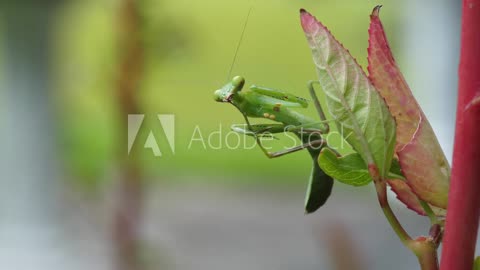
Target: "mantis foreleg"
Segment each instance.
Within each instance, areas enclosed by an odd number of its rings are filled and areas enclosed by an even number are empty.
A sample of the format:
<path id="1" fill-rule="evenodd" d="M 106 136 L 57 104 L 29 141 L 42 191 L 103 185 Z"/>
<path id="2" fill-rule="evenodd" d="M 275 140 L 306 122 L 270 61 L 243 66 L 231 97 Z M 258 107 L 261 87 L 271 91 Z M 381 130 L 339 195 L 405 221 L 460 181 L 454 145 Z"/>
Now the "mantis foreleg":
<path id="1" fill-rule="evenodd" d="M 298 146 L 275 152 L 269 152 L 263 145 L 261 141 L 261 136 L 257 136 L 254 132 L 252 136 L 255 137 L 257 144 L 265 155 L 269 158 L 274 158 L 279 157 L 284 155 L 302 150 L 307 148 L 320 147 L 327 143 L 323 139 L 319 139 L 308 142 Z M 265 132 L 275 133 L 286 132 L 285 128 L 289 128 L 278 124 L 270 126 L 272 128 L 268 131 L 268 126 L 262 125 L 254 125 L 250 124 L 248 117 L 244 115 L 245 121 L 246 119 L 247 125 L 249 130 L 258 130 L 259 127 L 264 128 Z M 318 133 L 321 134 L 320 130 L 315 129 L 311 131 L 304 131 L 304 134 Z M 301 133 L 295 132 L 297 135 Z"/>
<path id="2" fill-rule="evenodd" d="M 275 152 L 269 152 L 260 145 L 263 151 L 267 156 L 267 157 L 272 158 L 280 157 L 284 155 L 292 153 L 308 148 L 318 147 L 319 148 L 323 146 L 326 142 L 322 139 L 318 139 L 298 146 Z"/>

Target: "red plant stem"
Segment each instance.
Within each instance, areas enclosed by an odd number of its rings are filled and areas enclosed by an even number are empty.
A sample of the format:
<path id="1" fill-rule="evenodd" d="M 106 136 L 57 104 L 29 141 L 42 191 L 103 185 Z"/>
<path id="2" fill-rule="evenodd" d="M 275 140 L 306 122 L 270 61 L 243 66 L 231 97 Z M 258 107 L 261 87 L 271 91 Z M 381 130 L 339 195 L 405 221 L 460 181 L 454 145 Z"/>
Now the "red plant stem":
<path id="1" fill-rule="evenodd" d="M 460 57 L 458 103 L 451 184 L 449 194 L 449 201 L 443 250 L 440 270 L 471 270 L 473 265 L 479 220 L 480 208 L 480 144 L 478 140 L 480 135 L 480 8 L 480 0 L 463 0 L 462 15 L 461 48 Z"/>

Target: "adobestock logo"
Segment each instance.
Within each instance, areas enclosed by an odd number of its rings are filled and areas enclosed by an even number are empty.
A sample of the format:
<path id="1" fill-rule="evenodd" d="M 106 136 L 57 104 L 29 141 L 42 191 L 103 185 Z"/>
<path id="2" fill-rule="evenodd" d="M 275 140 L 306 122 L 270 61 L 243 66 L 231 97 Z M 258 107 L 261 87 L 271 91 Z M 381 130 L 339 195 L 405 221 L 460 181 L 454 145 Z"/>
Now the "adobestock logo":
<path id="1" fill-rule="evenodd" d="M 321 135 L 323 142 L 319 140 L 318 133 L 313 132 L 292 126 L 286 126 L 281 130 L 277 130 L 272 133 L 267 130 L 255 133 L 249 130 L 246 125 L 233 125 L 228 131 L 220 124 L 217 129 L 205 131 L 201 129 L 199 125 L 192 127 L 190 140 L 181 143 L 182 147 L 185 146 L 187 151 L 194 150 L 217 150 L 226 149 L 233 150 L 238 149 L 251 150 L 258 146 L 269 151 L 279 146 L 270 143 L 281 139 L 282 144 L 279 151 L 286 151 L 294 149 L 303 149 L 305 148 L 320 149 L 329 141 L 340 139 L 340 145 L 329 145 L 333 150 L 349 149 L 349 145 L 345 142 L 353 133 L 344 134 L 344 129 L 342 124 L 338 131 L 334 130 L 326 134 Z M 160 114 L 149 116 L 146 122 L 144 114 L 128 114 L 128 142 L 127 149 L 129 156 L 135 143 L 143 143 L 143 149 L 149 149 L 155 157 L 162 157 L 170 147 L 171 154 L 175 154 L 175 115 L 171 114 Z M 142 129 L 144 121 L 148 124 Z M 163 134 L 163 136 L 157 138 L 155 135 Z M 164 143 L 159 144 L 159 140 Z M 184 127 L 183 131 L 187 131 Z"/>
<path id="2" fill-rule="evenodd" d="M 167 141 L 171 151 L 175 154 L 175 116 L 172 114 L 157 114 L 158 123 L 163 130 Z M 139 132 L 145 117 L 145 114 L 128 114 L 128 154 L 130 154 L 131 150 Z M 162 153 L 156 139 L 152 129 L 150 129 L 147 137 L 144 143 L 143 148 L 150 149 L 155 157 L 161 157 Z"/>

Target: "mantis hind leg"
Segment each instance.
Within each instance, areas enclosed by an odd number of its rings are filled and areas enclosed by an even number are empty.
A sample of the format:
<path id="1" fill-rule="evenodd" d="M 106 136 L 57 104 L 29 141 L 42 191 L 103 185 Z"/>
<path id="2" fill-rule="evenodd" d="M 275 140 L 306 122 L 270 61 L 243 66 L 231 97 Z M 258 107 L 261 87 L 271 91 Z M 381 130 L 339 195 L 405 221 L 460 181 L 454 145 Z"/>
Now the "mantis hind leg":
<path id="1" fill-rule="evenodd" d="M 328 133 L 329 129 L 329 125 L 328 125 L 326 117 L 321 105 L 317 96 L 314 88 L 314 84 L 319 84 L 319 82 L 317 81 L 312 80 L 308 82 L 308 86 L 309 92 L 313 101 L 315 107 L 319 116 L 322 121 L 325 121 L 324 125 L 327 132 L 325 133 Z"/>

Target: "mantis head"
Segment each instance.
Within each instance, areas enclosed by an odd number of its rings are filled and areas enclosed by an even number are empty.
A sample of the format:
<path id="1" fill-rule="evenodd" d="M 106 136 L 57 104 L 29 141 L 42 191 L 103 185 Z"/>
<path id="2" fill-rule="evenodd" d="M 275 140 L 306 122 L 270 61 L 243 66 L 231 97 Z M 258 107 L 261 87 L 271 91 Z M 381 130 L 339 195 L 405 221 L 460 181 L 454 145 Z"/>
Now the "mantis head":
<path id="1" fill-rule="evenodd" d="M 214 97 L 215 101 L 220 102 L 230 102 L 233 96 L 243 88 L 245 81 L 244 77 L 239 76 L 235 76 L 232 80 L 232 81 L 227 84 L 220 89 L 216 90 L 214 93 Z"/>

